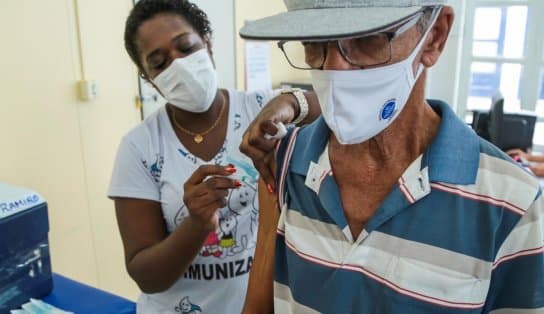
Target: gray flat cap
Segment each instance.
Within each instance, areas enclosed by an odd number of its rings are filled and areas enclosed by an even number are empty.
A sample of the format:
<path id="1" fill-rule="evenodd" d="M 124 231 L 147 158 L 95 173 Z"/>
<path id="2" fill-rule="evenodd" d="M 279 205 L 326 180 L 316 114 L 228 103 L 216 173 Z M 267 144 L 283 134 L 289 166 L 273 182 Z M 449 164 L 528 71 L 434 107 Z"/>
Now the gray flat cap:
<path id="1" fill-rule="evenodd" d="M 413 15 L 426 6 L 441 6 L 446 4 L 447 0 L 284 0 L 288 11 L 248 23 L 239 31 L 242 38 L 255 40 L 324 39 L 338 38 L 352 36 L 379 29 L 392 25 Z"/>

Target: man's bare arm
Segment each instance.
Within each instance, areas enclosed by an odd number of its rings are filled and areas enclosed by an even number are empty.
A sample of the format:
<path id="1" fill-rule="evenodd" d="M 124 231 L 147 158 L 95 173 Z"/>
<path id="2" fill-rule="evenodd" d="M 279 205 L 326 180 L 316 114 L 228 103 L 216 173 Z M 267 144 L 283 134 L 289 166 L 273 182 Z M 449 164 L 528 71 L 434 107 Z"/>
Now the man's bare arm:
<path id="1" fill-rule="evenodd" d="M 242 314 L 261 314 L 274 313 L 273 300 L 273 287 L 274 261 L 276 232 L 279 216 L 279 212 L 276 195 L 267 192 L 266 183 L 261 179 L 259 182 L 259 204 L 260 208 L 259 219 L 259 225 L 254 262 L 250 274 L 249 281 L 244 308 Z"/>

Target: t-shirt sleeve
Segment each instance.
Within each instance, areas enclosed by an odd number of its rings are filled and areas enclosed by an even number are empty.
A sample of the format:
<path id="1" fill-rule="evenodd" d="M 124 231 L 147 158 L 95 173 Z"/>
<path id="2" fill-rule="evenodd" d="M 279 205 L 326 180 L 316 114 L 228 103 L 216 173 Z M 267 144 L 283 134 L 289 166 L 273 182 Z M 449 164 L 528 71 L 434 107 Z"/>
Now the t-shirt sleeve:
<path id="1" fill-rule="evenodd" d="M 273 98 L 280 94 L 281 90 L 274 90 L 270 89 L 268 90 L 263 90 L 251 92 L 246 94 L 245 104 L 249 119 L 251 122 L 255 118 L 266 104 Z"/>
<path id="2" fill-rule="evenodd" d="M 288 129 L 288 134 L 279 141 L 275 151 L 276 167 L 276 184 L 278 196 L 278 204 L 281 211 L 284 205 L 287 201 L 286 177 L 288 166 L 290 162 L 293 149 L 296 138 L 299 128 L 296 127 Z"/>
<path id="3" fill-rule="evenodd" d="M 119 197 L 132 198 L 160 201 L 160 195 L 157 174 L 161 172 L 156 170 L 162 168 L 162 160 L 155 160 L 146 157 L 142 151 L 129 137 L 125 136 L 119 146 L 108 191 L 108 197 L 111 198 Z"/>

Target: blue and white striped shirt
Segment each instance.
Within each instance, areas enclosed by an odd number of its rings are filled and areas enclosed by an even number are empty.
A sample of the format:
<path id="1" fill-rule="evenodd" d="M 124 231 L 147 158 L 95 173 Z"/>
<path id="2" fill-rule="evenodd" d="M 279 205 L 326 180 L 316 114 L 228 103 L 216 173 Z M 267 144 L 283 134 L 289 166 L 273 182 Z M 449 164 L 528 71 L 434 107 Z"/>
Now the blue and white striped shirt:
<path id="1" fill-rule="evenodd" d="M 305 128 L 291 130 L 278 149 L 280 206 L 282 210 L 277 231 L 274 288 L 275 309 L 276 313 L 462 313 L 544 313 L 544 205 L 537 179 L 520 168 L 498 149 L 480 138 L 457 117 L 446 103 L 435 101 L 429 102 L 442 117 L 439 133 L 427 151 L 409 166 L 357 239 L 353 239 L 344 214 L 337 185 L 333 177 L 326 149 L 329 131 L 322 117 Z"/>

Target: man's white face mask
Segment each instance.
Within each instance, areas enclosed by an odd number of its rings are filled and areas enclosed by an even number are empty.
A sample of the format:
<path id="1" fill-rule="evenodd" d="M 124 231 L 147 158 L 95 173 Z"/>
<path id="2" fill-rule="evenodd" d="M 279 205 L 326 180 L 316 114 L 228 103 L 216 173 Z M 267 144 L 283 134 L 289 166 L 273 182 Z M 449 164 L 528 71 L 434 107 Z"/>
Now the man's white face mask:
<path id="1" fill-rule="evenodd" d="M 217 75 L 207 49 L 204 48 L 188 56 L 174 60 L 165 70 L 152 80 L 165 98 L 169 103 L 183 110 L 191 112 L 200 113 L 207 111 L 210 107 L 216 95 L 218 86 L 218 80 Z"/>
<path id="2" fill-rule="evenodd" d="M 438 15 L 439 9 L 434 14 L 429 27 L 420 40 L 417 46 L 405 60 L 397 63 L 381 67 L 369 69 L 343 71 L 317 70 L 311 70 L 313 87 L 318 97 L 324 119 L 327 124 L 341 144 L 355 144 L 363 142 L 377 135 L 391 124 L 398 116 L 404 107 L 419 76 L 425 68 L 422 64 L 418 65 L 417 72 L 414 76 L 413 66 L 414 60 L 424 44 L 428 34 Z"/>

